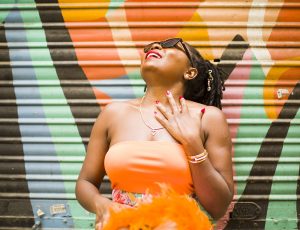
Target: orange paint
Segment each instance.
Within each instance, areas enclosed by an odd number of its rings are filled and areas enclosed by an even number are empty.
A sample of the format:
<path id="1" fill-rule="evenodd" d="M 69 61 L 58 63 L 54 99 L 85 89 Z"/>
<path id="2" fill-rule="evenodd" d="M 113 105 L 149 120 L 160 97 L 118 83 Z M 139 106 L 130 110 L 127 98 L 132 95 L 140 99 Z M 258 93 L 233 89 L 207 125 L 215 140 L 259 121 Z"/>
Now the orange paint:
<path id="1" fill-rule="evenodd" d="M 183 23 L 182 26 L 184 26 L 184 23 L 190 21 L 196 12 L 197 8 L 160 8 L 158 3 L 157 6 L 153 8 L 144 8 L 142 12 L 137 13 L 135 9 L 126 8 L 126 15 L 128 23 L 138 21 L 149 22 L 158 21 L 161 25 L 165 22 L 174 22 Z M 145 29 L 141 30 L 142 29 L 131 29 L 131 36 L 134 41 L 158 41 L 173 37 L 178 37 L 178 34 L 182 28 L 180 27 L 171 27 L 167 26 L 163 28 L 153 26 L 149 28 L 149 30 Z M 134 0 L 130 0 L 125 2 L 125 8 L 126 4 L 130 4 L 132 2 L 138 2 Z M 157 1 L 160 2 L 167 2 L 169 1 Z M 200 2 L 198 1 L 192 1 L 195 2 Z M 171 2 L 175 1 L 170 1 Z"/>
<path id="2" fill-rule="evenodd" d="M 266 78 L 266 82 L 272 80 L 275 84 L 267 88 L 264 88 L 264 99 L 267 100 L 269 99 L 278 100 L 278 103 L 274 102 L 274 104 L 270 106 L 265 107 L 266 112 L 268 117 L 272 119 L 276 119 L 280 112 L 284 103 L 288 98 L 289 95 L 284 94 L 282 98 L 278 98 L 277 94 L 278 90 L 282 89 L 286 89 L 291 93 L 296 84 L 299 79 L 300 74 L 300 70 L 298 67 L 290 66 L 273 66 L 270 70 Z M 272 31 L 268 42 L 285 42 L 298 42 L 300 39 L 300 34 L 298 28 L 288 28 L 280 27 L 275 25 Z M 290 61 L 300 60 L 300 49 L 295 48 L 290 50 L 292 52 L 286 52 L 278 51 L 278 48 L 270 48 L 269 51 L 273 61 L 279 60 Z M 282 8 L 278 14 L 277 23 L 300 22 L 300 15 L 298 10 L 291 8 Z M 281 85 L 285 82 L 289 82 L 289 85 L 283 86 Z M 290 1 L 284 1 L 287 2 L 292 2 Z"/>
<path id="3" fill-rule="evenodd" d="M 91 65 L 90 61 L 106 61 L 121 62 L 116 47 L 111 47 L 107 53 L 107 50 L 99 49 L 81 48 L 75 44 L 79 42 L 83 43 L 96 42 L 113 42 L 113 38 L 110 27 L 105 17 L 108 10 L 109 2 L 108 0 L 102 1 L 94 0 L 88 2 L 93 3 L 108 3 L 96 8 L 94 6 L 90 8 L 79 9 L 73 8 L 64 8 L 64 3 L 70 3 L 66 0 L 59 0 L 62 14 L 70 35 L 71 39 L 75 45 L 75 51 L 78 61 L 78 62 L 86 76 L 90 80 L 95 80 L 113 78 L 125 75 L 125 71 L 123 67 L 115 67 L 99 65 Z M 98 27 L 71 27 L 71 23 L 76 22 L 94 23 L 97 22 L 102 25 Z M 111 98 L 107 95 L 94 88 L 96 98 Z M 72 1 L 75 3 L 82 3 L 82 0 Z"/>
<path id="4" fill-rule="evenodd" d="M 264 87 L 264 99 L 267 100 L 274 100 L 274 104 L 270 106 L 265 106 L 266 113 L 269 118 L 272 119 L 276 119 L 281 111 L 282 107 L 288 98 L 289 95 L 293 90 L 296 84 L 299 80 L 300 73 L 300 69 L 298 68 L 291 68 L 287 67 L 283 68 L 273 67 L 269 72 L 269 73 L 266 79 L 275 81 L 276 83 L 275 85 L 268 87 Z M 278 90 L 280 90 L 281 89 L 286 90 L 290 93 L 286 94 L 283 94 L 281 98 L 278 98 Z M 300 60 L 300 58 L 297 59 Z M 296 77 L 291 77 L 294 76 Z"/>
<path id="5" fill-rule="evenodd" d="M 110 0 L 89 0 L 88 2 L 92 4 L 95 3 L 107 3 L 107 6 L 101 7 L 96 8 L 93 6 L 89 8 L 72 7 L 68 7 L 68 8 L 64 7 L 64 4 L 70 4 L 70 0 L 58 0 L 59 6 L 61 7 L 61 11 L 64 18 L 65 22 L 82 22 L 97 21 L 102 19 L 106 14 L 107 13 Z M 84 1 L 80 0 L 72 0 L 72 3 L 76 4 L 80 3 L 84 3 Z"/>

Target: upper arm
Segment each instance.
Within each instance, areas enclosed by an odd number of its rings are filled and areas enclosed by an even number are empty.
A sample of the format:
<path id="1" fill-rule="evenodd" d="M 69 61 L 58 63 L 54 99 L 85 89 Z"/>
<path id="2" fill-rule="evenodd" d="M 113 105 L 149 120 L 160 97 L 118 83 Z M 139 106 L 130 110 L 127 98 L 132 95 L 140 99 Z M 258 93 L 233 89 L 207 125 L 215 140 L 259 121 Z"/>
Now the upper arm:
<path id="1" fill-rule="evenodd" d="M 79 175 L 79 179 L 87 180 L 93 184 L 97 187 L 99 187 L 105 174 L 104 161 L 105 155 L 108 149 L 109 143 L 108 134 L 108 130 L 111 116 L 110 116 L 113 105 L 107 105 L 105 109 L 99 115 L 94 124 L 90 137 L 86 155 Z"/>
<path id="2" fill-rule="evenodd" d="M 203 124 L 203 128 L 205 132 L 207 137 L 205 143 L 205 147 L 209 155 L 209 159 L 214 167 L 220 174 L 226 182 L 231 192 L 233 193 L 233 183 L 232 162 L 232 158 L 231 154 L 232 146 L 230 134 L 227 122 L 225 117 L 222 111 L 214 107 L 209 107 L 209 108 L 202 118 Z"/>

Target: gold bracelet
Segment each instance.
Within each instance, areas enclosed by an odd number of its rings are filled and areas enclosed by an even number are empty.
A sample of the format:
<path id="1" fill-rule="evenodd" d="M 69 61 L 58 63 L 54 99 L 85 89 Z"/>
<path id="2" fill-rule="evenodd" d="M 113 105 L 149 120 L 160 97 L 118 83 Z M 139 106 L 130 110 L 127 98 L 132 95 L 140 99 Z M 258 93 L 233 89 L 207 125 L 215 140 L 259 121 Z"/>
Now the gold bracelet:
<path id="1" fill-rule="evenodd" d="M 205 150 L 201 153 L 193 156 L 189 156 L 189 162 L 192 163 L 201 163 L 206 160 L 206 159 L 208 155 L 207 151 Z"/>
<path id="2" fill-rule="evenodd" d="M 188 156 L 189 160 L 192 160 L 203 157 L 203 156 L 207 155 L 207 152 L 205 148 L 204 151 L 199 154 L 191 156 Z"/>

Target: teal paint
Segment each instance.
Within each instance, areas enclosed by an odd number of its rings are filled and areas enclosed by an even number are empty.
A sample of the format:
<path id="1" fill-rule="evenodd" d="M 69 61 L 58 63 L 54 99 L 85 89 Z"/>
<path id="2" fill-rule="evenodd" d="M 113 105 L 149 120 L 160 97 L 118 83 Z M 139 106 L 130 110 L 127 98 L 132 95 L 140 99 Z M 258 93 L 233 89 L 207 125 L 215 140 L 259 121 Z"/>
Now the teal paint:
<path id="1" fill-rule="evenodd" d="M 299 158 L 299 147 L 293 146 L 286 142 L 289 138 L 300 137 L 300 130 L 299 125 L 293 124 L 295 120 L 300 118 L 300 113 L 299 109 L 295 117 L 291 122 L 282 150 L 280 158 L 276 168 L 276 171 L 274 177 L 282 177 L 287 176 L 286 181 L 282 189 L 278 188 L 280 185 L 276 183 L 272 182 L 272 187 L 271 194 L 285 196 L 283 195 L 289 194 L 291 195 L 291 199 L 279 202 L 271 200 L 269 202 L 268 210 L 266 220 L 266 224 L 265 229 L 268 230 L 295 229 L 297 229 L 297 212 L 296 205 L 297 199 L 296 195 L 298 175 L 299 171 L 299 164 L 300 162 L 292 164 L 290 163 L 285 163 L 286 159 L 291 158 Z M 286 222 L 287 218 L 295 221 L 287 221 Z"/>
<path id="2" fill-rule="evenodd" d="M 237 136 L 237 140 L 250 139 L 249 133 L 253 133 L 252 137 L 260 139 L 257 143 L 253 144 L 251 143 L 247 144 L 243 143 L 234 145 L 235 152 L 234 154 L 234 158 L 240 158 L 242 162 L 244 157 L 256 157 L 259 151 L 262 141 L 268 130 L 269 126 L 260 126 L 259 131 L 258 128 L 255 136 L 255 125 L 248 126 L 241 124 L 238 128 Z M 247 100 L 250 99 L 243 95 L 243 100 L 240 118 L 241 120 L 253 118 L 268 119 L 265 113 L 264 106 L 253 106 L 247 104 Z M 248 80 L 249 84 L 253 80 L 262 79 L 266 78 L 262 69 L 257 66 L 251 66 L 250 76 Z M 243 164 L 244 169 L 242 172 L 238 170 L 235 171 L 237 177 L 242 176 L 249 175 L 252 165 L 251 163 Z M 256 99 L 260 101 L 262 105 L 263 105 L 263 87 L 259 88 L 256 88 Z M 237 191 L 239 196 L 243 192 L 246 184 L 244 183 L 237 183 Z M 244 91 L 244 95 L 249 95 L 252 90 L 253 90 L 253 86 L 247 84 Z M 252 52 L 252 60 L 255 61 L 257 60 Z M 237 165 L 241 164 L 240 161 Z"/>
<path id="3" fill-rule="evenodd" d="M 44 112 L 46 117 L 46 123 L 49 129 L 56 154 L 58 162 L 63 162 L 65 149 L 61 144 L 57 144 L 56 140 L 59 140 L 64 137 L 64 133 L 58 132 L 55 126 L 49 124 L 52 119 L 57 117 L 69 120 L 71 124 L 63 127 L 69 138 L 77 143 L 74 147 L 68 146 L 74 149 L 74 152 L 79 152 L 81 156 L 85 156 L 85 149 L 78 131 L 77 126 L 73 117 L 66 99 L 60 86 L 60 83 L 51 59 L 47 44 L 46 38 L 42 28 L 42 24 L 39 17 L 38 11 L 27 11 L 25 10 L 20 12 L 25 23 L 33 23 L 39 30 L 25 30 L 28 43 L 29 42 L 37 42 L 36 37 L 39 37 L 40 44 L 44 44 L 45 48 L 40 50 L 38 54 L 34 48 L 28 48 L 31 55 L 32 63 L 36 77 Z M 77 217 L 84 218 L 87 214 L 74 198 L 75 181 L 74 177 L 70 184 L 67 178 L 69 171 L 69 169 L 65 167 L 65 164 L 60 164 L 60 170 L 62 173 L 65 192 L 64 195 L 64 199 L 67 203 L 67 209 L 71 214 L 67 219 L 65 224 L 62 220 L 57 227 L 66 227 L 66 226 L 78 228 L 85 227 L 90 227 L 87 222 L 83 227 L 81 223 L 77 221 Z M 50 95 L 47 88 L 42 86 L 45 79 L 44 76 L 48 76 L 51 80 L 57 84 L 57 87 L 52 87 Z M 35 64 L 41 60 L 41 57 L 50 64 L 46 69 L 42 68 Z M 81 165 L 77 164 L 73 164 L 73 173 L 78 176 Z M 60 106 L 56 106 L 54 110 L 51 105 L 47 105 L 49 100 L 60 102 Z M 52 222 L 55 220 L 50 218 L 50 222 L 45 222 L 45 224 Z M 32 4 L 35 5 L 35 1 L 31 1 Z M 68 219 L 73 216 L 76 218 Z"/>

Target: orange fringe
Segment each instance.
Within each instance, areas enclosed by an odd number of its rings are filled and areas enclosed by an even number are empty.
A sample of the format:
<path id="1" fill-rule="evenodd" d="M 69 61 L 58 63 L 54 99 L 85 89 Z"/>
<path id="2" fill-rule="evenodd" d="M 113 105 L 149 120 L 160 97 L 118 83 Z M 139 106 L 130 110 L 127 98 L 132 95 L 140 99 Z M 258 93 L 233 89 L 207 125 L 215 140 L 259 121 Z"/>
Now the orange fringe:
<path id="1" fill-rule="evenodd" d="M 119 211 L 110 210 L 110 218 L 102 230 L 116 230 L 122 227 L 127 227 L 131 230 L 151 230 L 160 225 L 170 220 L 176 223 L 178 230 L 193 230 L 197 229 L 206 230 L 210 230 L 213 226 L 208 217 L 199 207 L 196 201 L 187 195 L 180 195 L 170 189 L 163 189 L 162 194 L 158 196 L 154 196 L 151 203 L 141 203 L 135 208 L 125 208 Z"/>

